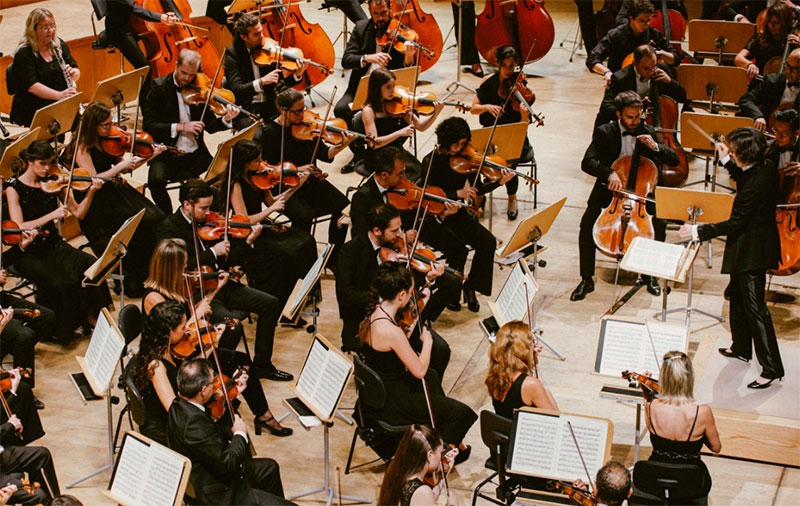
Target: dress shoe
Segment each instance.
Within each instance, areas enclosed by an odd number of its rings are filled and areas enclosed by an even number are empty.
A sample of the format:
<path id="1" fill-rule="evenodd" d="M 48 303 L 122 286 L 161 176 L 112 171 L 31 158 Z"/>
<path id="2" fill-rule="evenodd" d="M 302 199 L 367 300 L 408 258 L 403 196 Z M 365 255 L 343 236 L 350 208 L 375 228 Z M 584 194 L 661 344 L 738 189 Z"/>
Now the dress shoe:
<path id="1" fill-rule="evenodd" d="M 462 73 L 463 72 L 475 75 L 476 77 L 483 78 L 485 74 L 484 73 L 482 69 L 483 68 L 475 69 L 471 67 L 466 67 L 462 69 Z"/>
<path id="2" fill-rule="evenodd" d="M 289 436 L 293 434 L 293 429 L 285 427 L 282 427 L 279 429 L 268 424 L 274 420 L 274 416 L 270 415 L 270 417 L 265 420 L 257 417 L 254 421 L 254 429 L 256 435 L 261 435 L 262 428 L 266 429 L 273 435 L 277 437 L 285 437 Z"/>
<path id="3" fill-rule="evenodd" d="M 446 306 L 447 309 L 454 312 L 458 312 L 461 311 L 462 307 L 460 302 L 456 301 L 448 304 Z"/>
<path id="4" fill-rule="evenodd" d="M 782 381 L 782 377 L 780 378 L 774 378 L 770 379 L 765 383 L 759 383 L 758 378 L 747 385 L 747 388 L 754 389 L 764 389 L 769 387 L 775 380 Z"/>
<path id="5" fill-rule="evenodd" d="M 285 317 L 282 316 L 279 322 L 280 327 L 297 328 L 304 328 L 308 325 L 307 321 L 302 318 L 298 318 L 297 322 L 294 322 Z"/>
<path id="6" fill-rule="evenodd" d="M 507 213 L 507 217 L 509 221 L 514 221 L 517 219 L 518 215 L 518 210 L 513 210 L 515 211 L 508 210 Z"/>
<path id="7" fill-rule="evenodd" d="M 279 381 L 281 382 L 292 381 L 294 378 L 292 374 L 282 371 L 281 371 L 274 367 L 264 368 L 264 369 L 252 367 L 250 373 L 260 378 L 267 379 L 273 381 Z"/>
<path id="8" fill-rule="evenodd" d="M 45 407 L 45 405 L 41 400 L 34 396 L 33 401 L 34 405 L 37 410 L 43 410 Z"/>
<path id="9" fill-rule="evenodd" d="M 459 453 L 456 456 L 454 460 L 454 464 L 459 464 L 467 460 L 470 456 L 472 447 L 470 445 L 466 445 L 466 448 L 463 450 L 459 449 Z"/>
<path id="10" fill-rule="evenodd" d="M 471 288 L 463 287 L 464 301 L 467 305 L 468 309 L 472 312 L 477 313 L 480 309 L 480 304 L 476 296 L 475 290 Z"/>
<path id="11" fill-rule="evenodd" d="M 345 174 L 353 173 L 355 170 L 355 165 L 352 161 L 347 164 L 341 167 L 340 172 L 340 173 Z"/>
<path id="12" fill-rule="evenodd" d="M 659 283 L 658 278 L 653 277 L 649 277 L 649 279 L 645 280 L 646 288 L 649 293 L 655 296 L 660 296 L 662 293 L 662 289 Z M 671 291 L 670 287 L 667 287 L 667 293 L 668 295 Z"/>
<path id="13" fill-rule="evenodd" d="M 735 358 L 744 362 L 749 362 L 750 360 L 733 352 L 729 349 L 727 348 L 719 348 L 718 350 L 720 354 L 726 357 L 731 358 Z"/>
<path id="14" fill-rule="evenodd" d="M 594 282 L 590 279 L 582 279 L 578 286 L 574 289 L 570 296 L 570 301 L 579 301 L 584 299 L 587 294 L 594 291 Z"/>

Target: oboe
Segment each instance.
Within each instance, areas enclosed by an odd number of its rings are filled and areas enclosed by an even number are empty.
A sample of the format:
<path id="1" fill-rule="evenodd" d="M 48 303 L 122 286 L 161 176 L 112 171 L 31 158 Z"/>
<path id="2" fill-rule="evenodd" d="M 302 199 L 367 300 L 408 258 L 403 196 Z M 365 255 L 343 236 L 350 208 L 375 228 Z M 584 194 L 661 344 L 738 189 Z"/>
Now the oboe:
<path id="1" fill-rule="evenodd" d="M 77 87 L 75 81 L 67 70 L 67 65 L 64 59 L 58 40 L 54 40 L 51 45 L 53 55 L 62 70 L 66 83 L 68 88 L 76 89 Z"/>

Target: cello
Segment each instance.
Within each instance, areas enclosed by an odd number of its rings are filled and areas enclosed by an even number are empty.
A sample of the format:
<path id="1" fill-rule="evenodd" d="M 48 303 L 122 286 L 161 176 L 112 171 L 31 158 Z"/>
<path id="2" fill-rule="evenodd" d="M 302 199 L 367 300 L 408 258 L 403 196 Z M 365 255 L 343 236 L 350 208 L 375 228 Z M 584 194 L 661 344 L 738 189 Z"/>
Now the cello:
<path id="1" fill-rule="evenodd" d="M 798 218 L 800 218 L 800 175 L 787 176 L 782 172 L 786 169 L 780 169 L 782 178 L 779 194 L 779 204 L 776 214 L 776 219 L 780 238 L 781 250 L 779 269 L 769 270 L 768 274 L 783 276 L 788 276 L 800 271 L 800 227 L 798 227 Z M 792 161 L 797 161 L 797 152 L 795 151 Z"/>
<path id="2" fill-rule="evenodd" d="M 480 55 L 493 65 L 498 65 L 495 53 L 498 47 L 509 45 L 515 48 L 520 55 L 527 55 L 524 64 L 536 62 L 548 53 L 554 41 L 555 34 L 553 20 L 544 5 L 544 0 L 487 0 L 483 12 L 477 17 L 475 43 Z"/>
<path id="3" fill-rule="evenodd" d="M 646 106 L 647 116 L 645 122 L 656 130 L 657 141 L 666 145 L 677 153 L 679 160 L 678 164 L 674 166 L 665 164 L 659 164 L 659 169 L 661 176 L 661 182 L 664 186 L 673 187 L 680 187 L 687 181 L 689 172 L 687 156 L 677 139 L 675 134 L 678 122 L 678 106 L 673 98 L 659 95 L 657 104 L 651 108 Z M 650 101 L 646 97 L 643 101 Z"/>
<path id="4" fill-rule="evenodd" d="M 418 41 L 422 47 L 427 48 L 431 51 L 425 53 L 425 58 L 419 59 L 420 70 L 425 71 L 432 67 L 438 60 L 441 55 L 443 47 L 443 37 L 438 23 L 432 14 L 427 13 L 422 10 L 417 0 L 390 0 L 390 16 L 394 19 L 398 20 L 400 24 L 416 32 L 419 37 Z"/>

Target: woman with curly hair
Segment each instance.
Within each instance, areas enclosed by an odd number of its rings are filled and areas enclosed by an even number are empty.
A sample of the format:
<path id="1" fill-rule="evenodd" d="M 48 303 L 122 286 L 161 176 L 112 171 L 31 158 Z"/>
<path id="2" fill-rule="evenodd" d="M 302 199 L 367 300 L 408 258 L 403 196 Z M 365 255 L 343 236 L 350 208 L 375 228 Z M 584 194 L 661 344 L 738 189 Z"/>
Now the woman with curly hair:
<path id="1" fill-rule="evenodd" d="M 800 45 L 800 38 L 791 31 L 795 14 L 791 6 L 779 1 L 767 10 L 766 18 L 763 26 L 748 42 L 744 48 L 739 51 L 734 60 L 736 66 L 746 69 L 748 79 L 752 79 L 758 75 L 766 75 L 765 67 L 772 58 L 782 58 L 787 42 L 790 46 L 790 50 Z"/>
<path id="2" fill-rule="evenodd" d="M 445 454 L 443 440 L 438 431 L 427 426 L 414 424 L 409 426 L 402 438 L 394 457 L 387 468 L 380 490 L 377 505 L 423 506 L 436 504 L 444 486 L 444 480 L 440 480 L 434 487 L 424 482 L 425 476 L 438 470 L 445 460 L 448 474 L 452 469 L 457 450 L 451 450 Z M 447 506 L 457 506 L 458 502 L 452 491 L 447 489 Z"/>
<path id="3" fill-rule="evenodd" d="M 396 317 L 411 301 L 414 296 L 414 285 L 411 271 L 401 264 L 394 262 L 385 262 L 379 266 L 370 291 L 367 316 L 360 325 L 359 336 L 364 345 L 361 350 L 366 363 L 381 377 L 386 388 L 387 398 L 392 399 L 381 411 L 381 418 L 392 424 L 430 423 L 430 416 L 423 384 L 426 384 L 437 428 L 446 442 L 454 446 L 458 445 L 460 452 L 454 461 L 458 463 L 468 459 L 471 448 L 463 444 L 463 438 L 478 417 L 468 405 L 445 395 L 437 373 L 429 367 L 431 354 L 432 338 L 429 329 L 423 327 L 421 333 L 422 349 L 418 356 L 407 340 L 414 326 L 405 331 L 396 322 Z"/>
<path id="4" fill-rule="evenodd" d="M 540 380 L 533 375 L 535 355 L 541 351 L 541 345 L 534 346 L 532 334 L 528 325 L 520 321 L 512 321 L 503 325 L 497 333 L 496 338 L 489 351 L 489 368 L 485 380 L 496 414 L 512 419 L 514 410 L 526 406 L 548 409 L 558 411 L 558 406 L 553 396 Z"/>

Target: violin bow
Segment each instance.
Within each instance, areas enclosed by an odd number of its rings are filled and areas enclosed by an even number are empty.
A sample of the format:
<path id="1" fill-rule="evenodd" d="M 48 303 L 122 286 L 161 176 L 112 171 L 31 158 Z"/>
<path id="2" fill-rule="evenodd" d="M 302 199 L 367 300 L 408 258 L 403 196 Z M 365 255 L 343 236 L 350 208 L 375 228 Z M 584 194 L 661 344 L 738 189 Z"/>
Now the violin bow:
<path id="1" fill-rule="evenodd" d="M 532 316 L 530 305 L 531 305 L 528 301 L 528 283 L 523 283 L 525 290 L 526 305 L 529 330 L 532 340 L 532 360 L 534 371 L 535 377 L 539 380 L 538 361 L 537 355 L 535 349 L 536 341 L 535 336 L 533 331 Z"/>
<path id="2" fill-rule="evenodd" d="M 214 91 L 216 83 L 225 60 L 225 53 L 223 52 L 214 74 L 213 80 L 212 80 L 208 94 L 205 101 L 201 117 L 201 121 L 203 121 L 207 112 L 210 102 L 214 95 Z"/>
<path id="3" fill-rule="evenodd" d="M 337 93 L 338 87 L 335 84 L 331 92 L 330 98 L 327 102 L 327 106 L 324 118 L 320 132 L 315 144 L 311 159 L 311 164 L 316 167 L 316 162 L 319 148 L 321 144 L 323 134 L 325 130 L 326 126 L 326 121 L 328 120 L 333 103 L 333 99 Z"/>
<path id="4" fill-rule="evenodd" d="M 80 139 L 84 122 L 84 117 L 82 114 L 78 124 L 77 133 L 73 145 L 71 165 L 69 171 L 68 181 L 64 195 L 63 205 L 68 207 L 69 198 L 71 193 L 71 188 L 73 180 L 73 172 L 75 167 L 79 140 Z M 58 219 L 57 227 L 60 233 L 63 222 L 63 216 Z M 60 165 L 57 158 L 55 160 L 56 165 Z"/>
<path id="5" fill-rule="evenodd" d="M 425 198 L 426 190 L 428 186 L 429 179 L 432 166 L 433 159 L 440 147 L 438 144 L 436 144 L 431 154 L 430 158 L 423 182 L 422 191 L 422 195 L 418 203 L 413 224 L 413 228 L 416 229 Z M 425 207 L 427 208 L 427 204 Z"/>
<path id="6" fill-rule="evenodd" d="M 582 464 L 588 480 L 588 484 L 590 488 L 590 493 L 594 488 L 594 484 L 589 473 L 583 456 L 572 426 L 571 421 L 568 420 L 567 423 L 569 430 L 576 448 Z"/>

